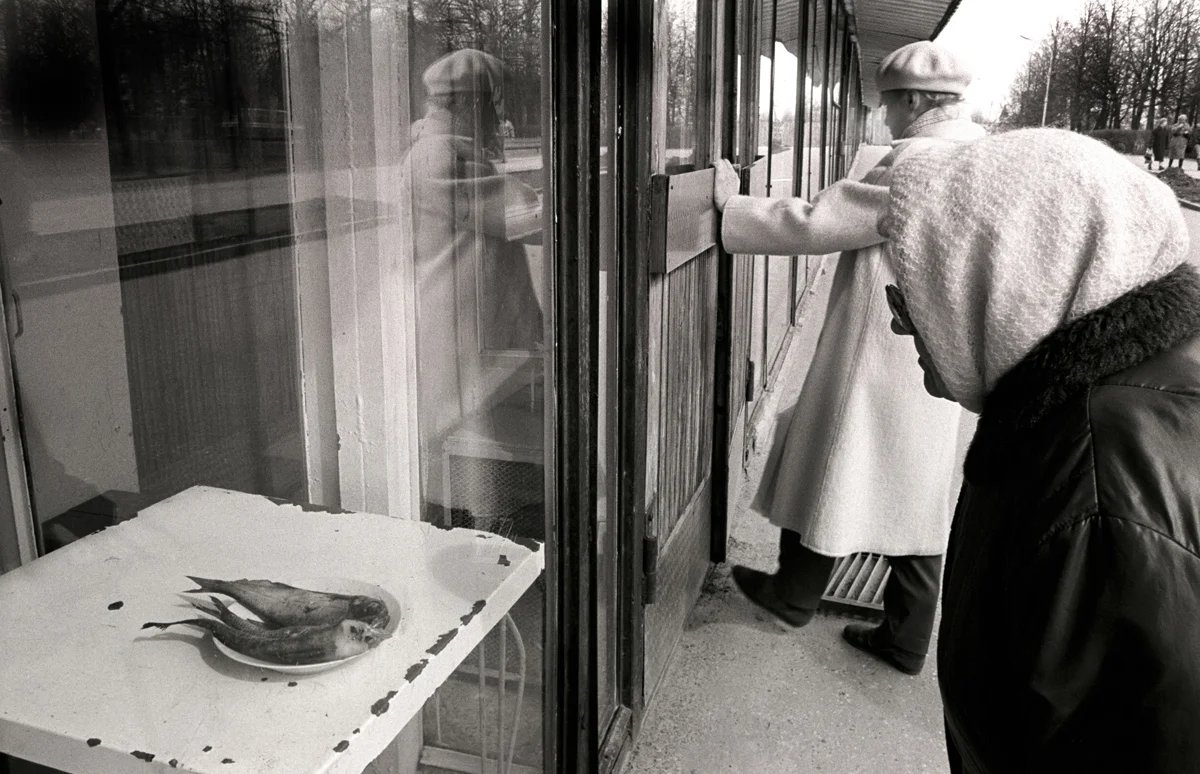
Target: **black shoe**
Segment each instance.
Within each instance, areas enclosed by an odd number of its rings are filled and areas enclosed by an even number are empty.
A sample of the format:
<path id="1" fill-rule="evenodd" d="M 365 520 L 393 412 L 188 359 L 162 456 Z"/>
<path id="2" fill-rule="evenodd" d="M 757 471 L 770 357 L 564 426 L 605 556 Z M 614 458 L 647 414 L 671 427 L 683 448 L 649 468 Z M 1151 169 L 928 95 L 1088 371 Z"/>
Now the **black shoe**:
<path id="1" fill-rule="evenodd" d="M 880 628 L 862 624 L 849 624 L 843 630 L 843 638 L 853 646 L 884 661 L 905 674 L 914 675 L 921 673 L 926 657 L 897 647 L 880 643 Z"/>
<path id="2" fill-rule="evenodd" d="M 746 598 L 771 614 L 779 625 L 786 630 L 790 631 L 801 628 L 811 620 L 815 611 L 794 606 L 781 598 L 778 594 L 776 586 L 776 576 L 736 564 L 731 572 L 734 582 Z"/>

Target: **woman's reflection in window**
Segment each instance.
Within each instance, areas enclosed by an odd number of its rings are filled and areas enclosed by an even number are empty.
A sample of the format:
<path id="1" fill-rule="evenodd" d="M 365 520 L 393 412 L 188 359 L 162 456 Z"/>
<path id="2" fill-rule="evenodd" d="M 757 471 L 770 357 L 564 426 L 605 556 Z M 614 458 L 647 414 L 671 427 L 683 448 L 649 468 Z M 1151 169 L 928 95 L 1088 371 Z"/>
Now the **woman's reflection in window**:
<path id="1" fill-rule="evenodd" d="M 413 123 L 408 169 L 412 182 L 415 272 L 417 287 L 418 372 L 423 476 L 427 499 L 448 506 L 442 499 L 441 464 L 445 439 L 468 423 L 474 433 L 490 433 L 493 408 L 528 386 L 533 370 L 517 358 L 487 358 L 487 352 L 528 352 L 541 348 L 543 318 L 523 245 L 540 241 L 540 203 L 536 191 L 497 168 L 505 157 L 502 133 L 504 64 L 496 57 L 478 50 L 462 48 L 438 59 L 422 75 L 427 94 L 425 117 Z"/>

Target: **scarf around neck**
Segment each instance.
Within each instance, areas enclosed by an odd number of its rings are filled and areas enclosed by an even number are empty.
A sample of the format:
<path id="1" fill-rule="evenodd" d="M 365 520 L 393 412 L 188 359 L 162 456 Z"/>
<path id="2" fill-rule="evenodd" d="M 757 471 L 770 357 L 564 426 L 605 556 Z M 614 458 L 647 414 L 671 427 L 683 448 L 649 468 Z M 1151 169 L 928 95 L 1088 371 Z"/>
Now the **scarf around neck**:
<path id="1" fill-rule="evenodd" d="M 935 107 L 918 116 L 901 134 L 900 139 L 909 139 L 917 136 L 931 127 L 946 122 L 959 120 L 958 110 L 953 111 L 945 107 Z"/>

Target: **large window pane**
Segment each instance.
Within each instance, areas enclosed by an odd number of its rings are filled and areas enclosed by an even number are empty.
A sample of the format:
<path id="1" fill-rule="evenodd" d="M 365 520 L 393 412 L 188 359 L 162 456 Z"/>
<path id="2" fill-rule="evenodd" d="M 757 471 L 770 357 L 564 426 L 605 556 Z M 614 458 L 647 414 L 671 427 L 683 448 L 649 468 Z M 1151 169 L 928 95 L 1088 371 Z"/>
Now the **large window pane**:
<path id="1" fill-rule="evenodd" d="M 825 139 L 824 131 L 827 40 L 827 16 L 825 3 L 809 3 L 809 27 L 810 33 L 805 81 L 808 112 L 806 130 L 806 199 L 814 196 L 827 183 L 822 175 L 822 163 Z"/>
<path id="2" fill-rule="evenodd" d="M 615 150 L 615 105 L 613 59 L 609 50 L 617 42 L 611 38 L 610 4 L 605 0 L 602 19 L 600 107 L 600 252 L 598 353 L 597 430 L 598 434 L 596 527 L 597 531 L 597 660 L 595 665 L 598 685 L 597 708 L 600 729 L 607 728 L 610 717 L 620 704 L 619 687 L 616 681 L 621 647 L 619 579 L 618 437 L 617 417 L 619 374 L 616 242 L 618 237 L 616 209 Z"/>
<path id="3" fill-rule="evenodd" d="M 798 42 L 798 17 L 790 4 L 779 3 L 776 12 L 773 40 L 770 157 L 770 197 L 785 198 L 794 196 L 797 79 L 799 60 L 795 52 Z M 781 352 L 786 335 L 791 326 L 794 268 L 795 260 L 790 256 L 774 256 L 767 261 L 767 296 L 766 343 L 769 363 L 773 365 Z"/>
<path id="4" fill-rule="evenodd" d="M 544 398 L 547 284 L 542 244 L 544 156 L 549 150 L 542 135 L 542 41 L 540 3 L 496 1 L 483 8 L 443 2 L 413 2 L 408 50 L 412 139 L 404 164 L 412 182 L 413 252 L 416 288 L 417 369 L 423 500 L 426 519 L 442 524 L 487 530 L 520 540 L 545 538 Z M 542 732 L 541 690 L 524 690 L 541 684 L 544 592 L 539 584 L 517 603 L 512 616 L 523 652 L 503 628 L 487 639 L 478 659 L 468 659 L 425 708 L 426 749 L 493 758 L 498 750 L 514 750 L 516 764 L 540 765 Z"/>
<path id="5" fill-rule="evenodd" d="M 114 516 L 120 518 L 196 484 L 493 532 L 525 542 L 546 538 L 546 405 L 549 286 L 543 252 L 545 170 L 543 24 L 539 0 L 312 2 L 305 0 L 54 0 L 7 0 L 0 8 L 0 260 L 34 512 L 52 549 Z M 540 581 L 443 685 L 424 711 L 424 757 L 494 767 L 497 756 L 536 768 L 542 765 L 544 586 Z"/>
<path id="6" fill-rule="evenodd" d="M 698 0 L 665 0 L 667 49 L 665 59 L 667 74 L 666 110 L 667 146 L 665 164 L 667 172 L 684 171 L 694 168 L 697 142 L 698 72 L 697 66 Z"/>

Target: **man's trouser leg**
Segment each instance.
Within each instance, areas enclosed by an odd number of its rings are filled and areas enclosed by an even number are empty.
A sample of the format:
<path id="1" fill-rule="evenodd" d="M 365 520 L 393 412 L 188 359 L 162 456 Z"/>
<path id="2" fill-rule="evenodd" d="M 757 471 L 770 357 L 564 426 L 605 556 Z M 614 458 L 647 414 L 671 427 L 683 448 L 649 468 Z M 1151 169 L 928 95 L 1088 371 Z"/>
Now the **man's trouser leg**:
<path id="1" fill-rule="evenodd" d="M 818 608 L 836 559 L 816 553 L 801 544 L 799 534 L 784 528 L 781 532 L 777 589 L 781 598 L 794 606 L 813 611 Z"/>
<path id="2" fill-rule="evenodd" d="M 890 645 L 916 655 L 927 655 L 936 611 L 943 559 L 942 555 L 888 557 L 891 573 L 884 592 L 885 619 L 880 631 Z"/>

